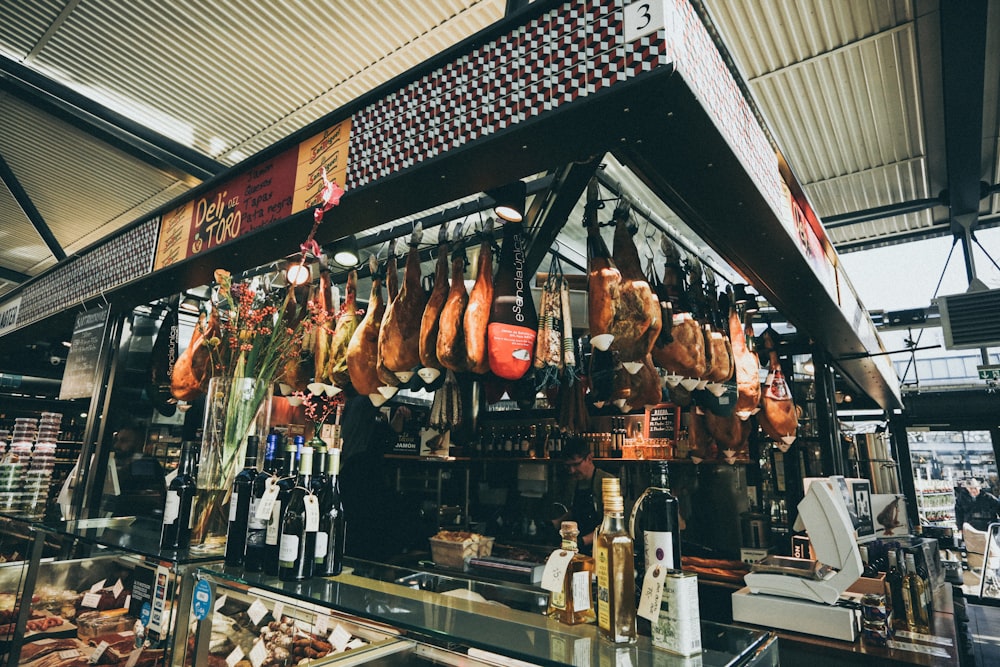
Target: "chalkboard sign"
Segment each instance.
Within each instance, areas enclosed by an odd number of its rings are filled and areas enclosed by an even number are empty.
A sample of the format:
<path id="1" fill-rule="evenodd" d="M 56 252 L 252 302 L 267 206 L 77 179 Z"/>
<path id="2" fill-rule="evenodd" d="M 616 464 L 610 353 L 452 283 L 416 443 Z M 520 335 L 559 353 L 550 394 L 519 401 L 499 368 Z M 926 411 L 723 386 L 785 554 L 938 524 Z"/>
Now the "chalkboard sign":
<path id="1" fill-rule="evenodd" d="M 664 439 L 675 440 L 677 436 L 677 429 L 680 419 L 680 408 L 676 405 L 667 403 L 648 407 L 645 412 L 645 438 L 650 439 Z"/>
<path id="2" fill-rule="evenodd" d="M 61 400 L 91 397 L 97 380 L 98 362 L 102 345 L 105 335 L 109 312 L 108 309 L 97 309 L 84 312 L 77 316 L 62 381 L 59 398 Z"/>

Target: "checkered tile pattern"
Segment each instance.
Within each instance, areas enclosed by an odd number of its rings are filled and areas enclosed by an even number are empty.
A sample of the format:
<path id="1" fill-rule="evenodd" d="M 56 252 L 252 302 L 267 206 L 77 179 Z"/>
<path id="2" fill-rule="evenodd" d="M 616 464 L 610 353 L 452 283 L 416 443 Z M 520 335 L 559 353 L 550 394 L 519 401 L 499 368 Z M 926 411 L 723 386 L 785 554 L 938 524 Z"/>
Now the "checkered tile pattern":
<path id="1" fill-rule="evenodd" d="M 623 43 L 624 4 L 621 0 L 575 1 L 551 10 L 495 40 L 482 45 L 356 113 L 352 120 L 352 140 L 346 182 L 347 189 L 360 187 L 458 147 L 543 114 L 670 62 L 672 53 L 661 32 L 628 44 Z"/>
<path id="2" fill-rule="evenodd" d="M 107 293 L 128 282 L 151 272 L 160 218 L 155 218 L 137 226 L 97 247 L 92 251 L 58 268 L 26 286 L 22 293 L 22 303 L 18 318 L 18 327 L 34 322 L 77 305 L 84 301 Z"/>

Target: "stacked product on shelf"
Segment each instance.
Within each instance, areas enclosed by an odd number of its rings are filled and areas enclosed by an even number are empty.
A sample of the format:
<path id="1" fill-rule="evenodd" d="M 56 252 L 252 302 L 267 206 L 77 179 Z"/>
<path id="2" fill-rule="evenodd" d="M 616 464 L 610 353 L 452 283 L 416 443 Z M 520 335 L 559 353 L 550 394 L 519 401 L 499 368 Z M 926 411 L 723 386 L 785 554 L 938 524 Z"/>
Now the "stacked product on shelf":
<path id="1" fill-rule="evenodd" d="M 16 419 L 9 447 L 0 463 L 0 511 L 15 512 L 35 519 L 44 516 L 54 464 L 56 445 L 61 426 L 62 414 L 53 412 L 42 412 L 40 419 L 25 417 Z"/>

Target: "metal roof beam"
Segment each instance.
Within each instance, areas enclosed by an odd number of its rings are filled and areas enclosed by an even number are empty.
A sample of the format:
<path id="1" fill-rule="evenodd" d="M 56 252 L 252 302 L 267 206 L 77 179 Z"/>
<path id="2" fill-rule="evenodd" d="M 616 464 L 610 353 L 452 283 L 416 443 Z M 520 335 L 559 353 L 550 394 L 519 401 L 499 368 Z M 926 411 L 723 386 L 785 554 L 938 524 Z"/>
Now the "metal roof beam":
<path id="1" fill-rule="evenodd" d="M 6 281 L 19 284 L 28 280 L 30 276 L 26 274 L 10 269 L 6 267 L 0 266 L 0 280 Z"/>
<path id="2" fill-rule="evenodd" d="M 0 89 L 6 90 L 24 101 L 55 116 L 85 132 L 154 166 L 179 176 L 195 177 L 200 180 L 207 180 L 225 170 L 226 166 L 185 145 L 158 133 L 143 125 L 96 102 L 92 99 L 9 58 L 0 55 Z"/>
<path id="3" fill-rule="evenodd" d="M 63 261 L 66 257 L 66 253 L 39 212 L 5 160 L 0 155 L 0 180 L 6 185 L 13 197 L 57 261 Z"/>
<path id="4" fill-rule="evenodd" d="M 944 2 L 940 3 L 941 51 L 948 199 L 950 204 L 949 221 L 953 235 L 963 237 L 977 226 L 982 189 L 981 182 L 981 166 L 986 42 L 988 21 L 988 0 L 968 0 L 961 2 Z M 967 273 L 971 272 L 970 281 L 974 276 L 969 246 L 966 242 Z"/>

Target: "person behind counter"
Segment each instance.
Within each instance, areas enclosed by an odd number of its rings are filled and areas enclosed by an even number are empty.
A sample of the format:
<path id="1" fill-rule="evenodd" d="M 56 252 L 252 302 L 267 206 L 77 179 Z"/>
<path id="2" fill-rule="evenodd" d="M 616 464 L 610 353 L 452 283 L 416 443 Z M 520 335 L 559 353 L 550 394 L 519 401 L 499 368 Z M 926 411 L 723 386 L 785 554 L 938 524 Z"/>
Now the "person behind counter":
<path id="1" fill-rule="evenodd" d="M 581 553 L 591 554 L 596 529 L 602 521 L 603 515 L 602 479 L 615 476 L 595 466 L 589 443 L 581 437 L 576 436 L 570 438 L 565 442 L 562 451 L 561 472 L 566 473 L 558 477 L 543 507 L 548 511 L 553 526 L 558 529 L 562 521 L 572 520 L 577 522 L 580 533 L 578 540 Z"/>
<path id="2" fill-rule="evenodd" d="M 961 528 L 966 522 L 978 531 L 986 531 L 991 523 L 997 521 L 1000 516 L 1000 501 L 992 494 L 982 489 L 978 479 L 972 478 L 965 482 L 966 493 L 958 494 L 956 501 L 956 513 L 957 525 Z"/>

